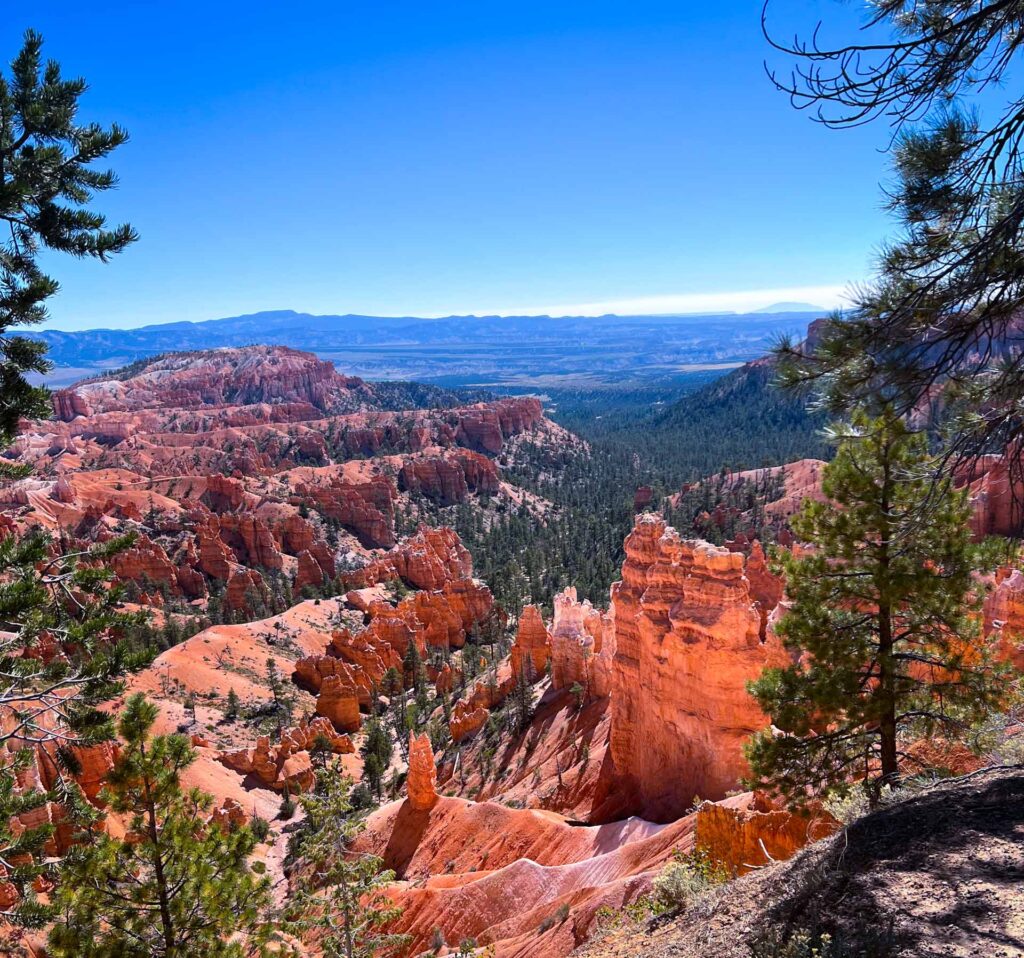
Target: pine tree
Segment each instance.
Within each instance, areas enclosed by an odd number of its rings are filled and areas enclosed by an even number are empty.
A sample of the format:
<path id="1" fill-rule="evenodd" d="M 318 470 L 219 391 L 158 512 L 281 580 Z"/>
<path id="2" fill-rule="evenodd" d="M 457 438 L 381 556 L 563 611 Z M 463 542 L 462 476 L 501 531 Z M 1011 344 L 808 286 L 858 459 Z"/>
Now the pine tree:
<path id="1" fill-rule="evenodd" d="M 314 937 L 325 958 L 379 958 L 394 953 L 408 942 L 408 936 L 387 933 L 384 928 L 399 918 L 403 912 L 384 895 L 385 888 L 396 878 L 379 857 L 353 852 L 350 845 L 365 828 L 365 821 L 354 817 L 350 794 L 352 785 L 335 763 L 317 775 L 317 790 L 300 798 L 306 814 L 307 835 L 300 844 L 299 853 L 308 877 L 290 903 L 291 923 L 296 932 Z"/>
<path id="2" fill-rule="evenodd" d="M 128 139 L 125 130 L 114 124 L 108 131 L 95 123 L 81 124 L 77 119 L 80 98 L 87 88 L 84 79 L 65 80 L 56 61 L 41 62 L 42 37 L 30 30 L 26 32 L 22 49 L 11 64 L 9 77 L 0 73 L 0 221 L 5 239 L 0 243 L 0 357 L 0 444 L 6 445 L 15 435 L 20 416 L 41 417 L 50 414 L 48 390 L 30 385 L 24 374 L 49 371 L 42 340 L 7 334 L 14 327 L 39 323 L 47 318 L 46 301 L 58 292 L 59 284 L 39 267 L 40 250 L 45 249 L 104 260 L 128 247 L 138 237 L 128 224 L 106 230 L 104 216 L 87 208 L 94 195 L 114 187 L 117 181 L 113 171 L 91 168 Z"/>
<path id="3" fill-rule="evenodd" d="M 130 816 L 129 832 L 122 839 L 93 829 L 66 856 L 55 898 L 56 922 L 49 937 L 49 953 L 56 958 L 143 958 L 237 958 L 252 953 L 270 933 L 260 917 L 270 908 L 269 880 L 255 877 L 246 862 L 257 841 L 249 827 L 222 828 L 208 823 L 212 799 L 198 790 L 183 791 L 179 777 L 196 757 L 185 736 L 150 736 L 158 709 L 138 693 L 127 700 L 117 728 L 125 746 L 104 790 L 112 812 Z"/>
<path id="4" fill-rule="evenodd" d="M 240 713 L 240 702 L 237 693 L 233 687 L 228 692 L 225 714 L 226 719 L 233 722 L 236 721 Z"/>
<path id="5" fill-rule="evenodd" d="M 839 130 L 880 120 L 884 128 L 882 139 L 894 155 L 895 176 L 886 184 L 885 199 L 898 221 L 899 235 L 882 248 L 876 280 L 855 290 L 853 310 L 828 322 L 816 332 L 813 352 L 786 343 L 782 350 L 786 382 L 822 385 L 833 414 L 880 392 L 908 413 L 934 401 L 936 383 L 955 381 L 943 397 L 952 453 L 970 455 L 1008 446 L 1017 453 L 1024 426 L 1018 400 L 1024 389 L 1024 356 L 1017 346 L 1024 293 L 1024 103 L 1011 82 L 1024 57 L 1021 4 L 1015 0 L 929 0 L 873 2 L 864 40 L 818 45 L 824 35 L 820 23 L 808 39 L 773 45 L 795 59 L 795 69 L 781 72 L 775 84 L 818 122 Z"/>
<path id="6" fill-rule="evenodd" d="M 0 860 L 20 894 L 19 905 L 1 916 L 32 927 L 45 922 L 46 910 L 38 906 L 31 894 L 33 880 L 48 869 L 42 858 L 43 846 L 52 833 L 52 824 L 14 830 L 11 819 L 51 801 L 64 804 L 68 812 L 88 814 L 72 776 L 80 767 L 74 749 L 108 739 L 114 731 L 109 717 L 96 706 L 119 690 L 121 674 L 150 660 L 151 654 L 133 649 L 130 640 L 114 641 L 112 633 L 129 633 L 142 622 L 140 617 L 120 611 L 122 589 L 110 585 L 111 574 L 100 563 L 130 543 L 130 537 L 116 539 L 82 553 L 53 556 L 49 538 L 35 533 L 20 540 L 9 537 L 0 541 L 0 714 L 5 717 L 0 738 L 0 820 Z M 16 775 L 40 746 L 52 749 L 60 773 L 53 793 L 16 790 Z M 75 595 L 77 602 L 67 602 L 68 594 Z"/>
<path id="7" fill-rule="evenodd" d="M 127 641 L 114 641 L 114 634 L 136 635 L 142 620 L 119 611 L 124 590 L 111 587 L 104 561 L 130 544 L 130 537 L 121 537 L 79 553 L 60 555 L 45 536 L 36 534 L 0 541 L 0 716 L 0 861 L 19 894 L 19 904 L 0 917 L 38 928 L 49 914 L 31 896 L 32 881 L 46 869 L 40 855 L 53 827 L 12 828 L 12 818 L 50 801 L 61 803 L 69 814 L 87 823 L 92 814 L 71 777 L 79 768 L 73 747 L 101 741 L 112 734 L 110 719 L 95 706 L 118 690 L 118 675 L 147 658 Z M 87 208 L 95 195 L 116 185 L 114 173 L 90 168 L 128 138 L 121 128 L 78 123 L 77 112 L 85 81 L 63 79 L 58 63 L 41 61 L 41 37 L 29 30 L 7 77 L 0 71 L 0 225 L 5 238 L 0 243 L 0 448 L 11 442 L 21 417 L 49 415 L 49 391 L 29 385 L 25 373 L 44 373 L 50 368 L 42 341 L 8 333 L 13 328 L 46 320 L 46 301 L 58 291 L 58 283 L 39 268 L 43 249 L 105 260 L 136 240 L 129 225 L 107 231 L 103 215 Z M 15 789 L 15 776 L 39 746 L 52 749 L 59 777 L 52 794 Z M 15 476 L 28 471 L 0 463 L 0 475 Z"/>
<path id="8" fill-rule="evenodd" d="M 417 709 L 420 714 L 426 714 L 429 709 L 429 700 L 427 688 L 428 678 L 425 666 L 415 641 L 410 640 L 406 655 L 403 660 L 403 666 L 407 683 L 413 690 Z"/>
<path id="9" fill-rule="evenodd" d="M 530 683 L 526 676 L 525 670 L 515 680 L 510 698 L 510 711 L 514 728 L 517 733 L 522 733 L 528 728 L 533 717 L 533 695 Z"/>
<path id="10" fill-rule="evenodd" d="M 266 659 L 267 677 L 267 684 L 272 694 L 274 710 L 279 733 L 291 720 L 295 703 L 295 697 L 293 691 L 285 682 L 278 668 L 276 660 L 271 656 Z"/>
<path id="11" fill-rule="evenodd" d="M 377 796 L 378 800 L 382 797 L 383 776 L 390 764 L 393 753 L 393 745 L 391 739 L 379 718 L 372 715 L 364 725 L 365 737 L 361 751 L 364 761 L 364 778 Z"/>
<path id="12" fill-rule="evenodd" d="M 317 733 L 309 749 L 309 754 L 311 762 L 314 768 L 321 771 L 325 769 L 333 753 L 333 746 L 331 741 L 327 736 L 322 733 Z"/>
<path id="13" fill-rule="evenodd" d="M 792 530 L 811 550 L 781 557 L 790 606 L 776 627 L 796 665 L 766 670 L 750 689 L 781 734 L 766 731 L 749 742 L 747 754 L 755 778 L 792 797 L 862 780 L 876 796 L 881 785 L 898 781 L 902 748 L 909 739 L 939 734 L 955 739 L 994 702 L 1000 688 L 978 642 L 977 603 L 972 576 L 980 557 L 970 542 L 966 493 L 954 490 L 948 478 L 931 480 L 932 463 L 924 435 L 912 432 L 891 410 L 872 420 L 860 411 L 840 441 L 836 458 L 823 472 L 823 490 L 829 502 L 806 501 Z"/>

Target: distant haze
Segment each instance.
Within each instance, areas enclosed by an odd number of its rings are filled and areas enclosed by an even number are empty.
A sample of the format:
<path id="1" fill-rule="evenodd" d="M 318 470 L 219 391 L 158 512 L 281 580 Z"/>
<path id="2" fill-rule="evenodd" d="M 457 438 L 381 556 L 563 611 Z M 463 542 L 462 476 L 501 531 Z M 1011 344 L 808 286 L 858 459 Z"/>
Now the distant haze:
<path id="1" fill-rule="evenodd" d="M 574 316 L 451 316 L 443 318 L 317 315 L 280 310 L 195 323 L 182 322 L 134 328 L 29 332 L 47 343 L 49 356 L 57 367 L 45 382 L 55 387 L 165 352 L 265 344 L 287 346 L 312 352 L 334 363 L 341 372 L 375 380 L 412 380 L 453 387 L 489 388 L 498 391 L 538 391 L 568 388 L 584 390 L 629 389 L 654 386 L 672 388 L 696 375 L 706 377 L 763 355 L 782 334 L 802 335 L 815 313 L 799 309 L 784 312 Z"/>
<path id="2" fill-rule="evenodd" d="M 828 313 L 830 310 L 824 307 L 808 303 L 796 302 L 778 302 L 771 305 L 754 311 L 754 312 L 764 314 L 791 312 L 805 312 L 823 314 Z"/>

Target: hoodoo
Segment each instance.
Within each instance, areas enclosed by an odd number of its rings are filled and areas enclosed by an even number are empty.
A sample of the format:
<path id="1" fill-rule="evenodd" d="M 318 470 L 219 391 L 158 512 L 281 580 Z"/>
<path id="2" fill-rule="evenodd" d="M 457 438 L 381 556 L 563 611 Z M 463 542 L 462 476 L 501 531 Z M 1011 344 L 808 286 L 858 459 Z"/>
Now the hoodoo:
<path id="1" fill-rule="evenodd" d="M 428 811 L 438 802 L 436 787 L 436 770 L 433 751 L 429 736 L 425 733 L 420 735 L 410 732 L 409 739 L 409 768 L 406 783 L 409 806 L 419 811 Z"/>
<path id="2" fill-rule="evenodd" d="M 745 688 L 768 665 L 786 661 L 780 642 L 769 633 L 761 637 L 761 617 L 744 570 L 745 556 L 700 541 L 684 540 L 659 517 L 644 515 L 626 541 L 623 579 L 612 588 L 615 652 L 611 678 L 611 753 L 620 785 L 613 797 L 622 803 L 621 811 L 639 814 L 656 821 L 670 821 L 682 815 L 696 797 L 718 799 L 737 786 L 745 771 L 741 748 L 745 739 L 769 723 Z"/>

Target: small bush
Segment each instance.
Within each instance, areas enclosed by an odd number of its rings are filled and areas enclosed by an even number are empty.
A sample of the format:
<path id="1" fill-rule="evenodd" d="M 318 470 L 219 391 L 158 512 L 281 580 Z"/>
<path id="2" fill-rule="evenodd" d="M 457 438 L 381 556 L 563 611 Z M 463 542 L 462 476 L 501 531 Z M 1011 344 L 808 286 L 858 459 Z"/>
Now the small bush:
<path id="1" fill-rule="evenodd" d="M 703 853 L 695 852 L 688 855 L 678 855 L 665 867 L 654 881 L 653 886 L 656 899 L 665 910 L 679 910 L 712 887 L 728 880 L 729 875 L 723 866 L 711 860 Z"/>
<path id="2" fill-rule="evenodd" d="M 871 803 L 868 788 L 862 783 L 858 783 L 844 791 L 838 791 L 829 795 L 823 802 L 823 808 L 839 822 L 845 825 L 849 825 L 871 812 Z M 896 803 L 896 794 L 890 785 L 886 784 L 880 789 L 878 805 L 882 807 Z"/>
<path id="3" fill-rule="evenodd" d="M 555 912 L 544 919 L 539 927 L 539 933 L 542 934 L 549 930 L 557 924 L 564 923 L 570 915 L 570 909 L 568 903 L 563 903 Z"/>
<path id="4" fill-rule="evenodd" d="M 270 830 L 270 825 L 268 821 L 259 817 L 255 817 L 252 821 L 250 826 L 253 834 L 259 842 L 265 841 L 269 834 Z"/>
<path id="5" fill-rule="evenodd" d="M 351 791 L 349 798 L 353 811 L 361 811 L 373 807 L 375 803 L 372 793 L 368 785 L 364 782 L 360 782 Z"/>
<path id="6" fill-rule="evenodd" d="M 884 928 L 864 926 L 851 933 L 838 934 L 800 930 L 787 935 L 780 930 L 774 930 L 751 946 L 751 958 L 892 958 L 895 954 L 895 939 L 891 922 Z"/>

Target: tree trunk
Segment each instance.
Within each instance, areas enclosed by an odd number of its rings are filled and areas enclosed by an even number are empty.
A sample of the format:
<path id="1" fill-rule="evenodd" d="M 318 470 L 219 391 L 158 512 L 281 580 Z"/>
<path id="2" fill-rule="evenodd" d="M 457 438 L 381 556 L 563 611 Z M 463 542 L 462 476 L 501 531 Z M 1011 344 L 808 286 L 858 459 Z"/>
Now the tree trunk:
<path id="1" fill-rule="evenodd" d="M 160 843 L 160 835 L 157 823 L 155 803 L 151 790 L 151 784 L 147 776 L 144 780 L 145 801 L 148 830 L 154 853 L 153 863 L 158 894 L 165 958 L 173 958 L 176 952 L 176 944 L 168 894 L 168 885 L 164 871 Z M 145 749 L 143 745 L 139 750 L 145 760 Z"/>
<path id="2" fill-rule="evenodd" d="M 889 575 L 890 557 L 889 550 L 891 531 L 889 519 L 892 495 L 892 482 L 890 458 L 892 446 L 887 437 L 885 447 L 885 456 L 881 489 L 881 520 L 879 558 L 880 573 L 877 583 L 879 591 L 878 623 L 879 631 L 879 686 L 876 693 L 879 709 L 880 756 L 882 777 L 881 784 L 894 784 L 898 776 L 896 709 L 896 664 L 894 659 L 893 612 L 889 599 Z"/>
<path id="3" fill-rule="evenodd" d="M 898 776 L 897 734 L 895 684 L 891 612 L 888 606 L 884 605 L 879 608 L 879 666 L 880 670 L 878 695 L 880 707 L 879 725 L 881 770 L 883 784 L 894 784 Z"/>

